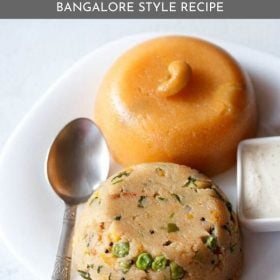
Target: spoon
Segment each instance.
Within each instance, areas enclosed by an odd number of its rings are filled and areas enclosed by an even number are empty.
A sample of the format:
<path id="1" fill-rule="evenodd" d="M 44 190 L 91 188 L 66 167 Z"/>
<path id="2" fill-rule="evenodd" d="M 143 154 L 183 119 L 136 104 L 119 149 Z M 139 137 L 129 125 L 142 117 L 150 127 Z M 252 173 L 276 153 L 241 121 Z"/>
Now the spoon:
<path id="1" fill-rule="evenodd" d="M 47 177 L 53 189 L 56 193 L 65 203 L 65 209 L 63 221 L 63 225 L 52 278 L 54 280 L 66 280 L 70 279 L 72 248 L 71 242 L 73 235 L 77 209 L 77 205 L 87 200 L 97 186 L 98 183 L 106 179 L 109 171 L 109 166 L 110 158 L 108 148 L 101 132 L 95 124 L 90 120 L 86 118 L 78 118 L 67 124 L 59 133 L 52 144 L 47 157 Z"/>

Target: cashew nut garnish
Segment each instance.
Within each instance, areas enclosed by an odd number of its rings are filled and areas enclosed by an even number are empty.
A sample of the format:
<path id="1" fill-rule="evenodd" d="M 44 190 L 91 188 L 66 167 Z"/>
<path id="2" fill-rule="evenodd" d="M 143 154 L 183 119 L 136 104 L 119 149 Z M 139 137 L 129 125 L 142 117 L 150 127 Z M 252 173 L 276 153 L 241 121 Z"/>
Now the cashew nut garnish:
<path id="1" fill-rule="evenodd" d="M 191 77 L 192 70 L 191 69 L 190 65 L 186 62 L 182 60 L 176 60 L 169 64 L 168 69 L 168 70 L 170 74 L 170 78 L 159 85 L 157 89 L 157 93 L 162 96 L 168 97 L 176 94 L 180 92 L 188 83 Z"/>

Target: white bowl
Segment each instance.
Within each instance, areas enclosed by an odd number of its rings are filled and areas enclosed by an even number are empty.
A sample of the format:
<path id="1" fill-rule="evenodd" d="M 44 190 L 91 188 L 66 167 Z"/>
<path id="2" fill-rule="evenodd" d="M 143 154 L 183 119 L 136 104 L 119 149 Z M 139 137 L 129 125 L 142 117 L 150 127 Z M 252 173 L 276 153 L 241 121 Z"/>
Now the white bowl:
<path id="1" fill-rule="evenodd" d="M 251 218 L 246 216 L 244 209 L 244 199 L 245 195 L 244 191 L 245 187 L 244 180 L 245 176 L 249 176 L 244 173 L 244 152 L 249 148 L 253 146 L 257 146 L 261 147 L 262 145 L 275 144 L 280 144 L 280 137 L 268 137 L 260 138 L 245 140 L 240 143 L 238 148 L 237 163 L 237 210 L 240 222 L 249 229 L 254 231 L 261 232 L 267 232 L 280 231 L 280 212 L 279 214 L 279 218 Z M 280 177 L 280 161 L 279 163 L 279 179 Z"/>

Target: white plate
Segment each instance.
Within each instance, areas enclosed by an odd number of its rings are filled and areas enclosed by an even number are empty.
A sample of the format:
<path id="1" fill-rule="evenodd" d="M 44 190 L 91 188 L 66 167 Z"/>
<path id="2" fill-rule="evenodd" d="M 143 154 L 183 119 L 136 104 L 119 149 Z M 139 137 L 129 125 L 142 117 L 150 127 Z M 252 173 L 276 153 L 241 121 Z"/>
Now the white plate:
<path id="1" fill-rule="evenodd" d="M 50 89 L 22 122 L 11 137 L 1 154 L 0 163 L 0 180 L 1 196 L 0 211 L 1 215 L 0 222 L 1 235 L 11 250 L 33 273 L 41 279 L 50 279 L 59 236 L 63 212 L 63 204 L 56 196 L 48 185 L 44 175 L 44 162 L 47 150 L 52 140 L 60 129 L 70 120 L 77 117 L 91 117 L 93 108 L 94 96 L 103 75 L 114 59 L 128 48 L 137 43 L 156 35 L 154 34 L 142 34 L 111 43 L 93 52 L 76 64 Z M 277 135 L 280 131 L 280 116 L 279 112 L 280 104 L 280 60 L 275 57 L 246 48 L 214 40 L 212 40 L 229 51 L 249 73 L 254 83 L 260 107 L 260 135 Z M 263 234 L 244 231 L 244 241 L 245 263 L 243 280 L 280 280 L 280 268 L 279 264 L 280 252 L 280 233 L 267 233 Z M 216 180 L 234 203 L 236 199 L 236 179 L 235 170 L 232 169 L 216 178 Z"/>

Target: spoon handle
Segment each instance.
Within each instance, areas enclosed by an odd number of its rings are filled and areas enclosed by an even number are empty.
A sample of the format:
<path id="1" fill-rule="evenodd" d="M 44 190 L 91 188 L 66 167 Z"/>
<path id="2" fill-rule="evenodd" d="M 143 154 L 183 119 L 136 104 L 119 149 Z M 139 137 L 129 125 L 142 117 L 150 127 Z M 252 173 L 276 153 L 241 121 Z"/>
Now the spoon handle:
<path id="1" fill-rule="evenodd" d="M 70 278 L 71 265 L 72 251 L 72 238 L 73 236 L 76 217 L 77 206 L 75 205 L 73 206 L 65 204 L 65 209 L 63 221 L 63 225 L 60 239 L 57 253 L 56 257 L 55 264 L 52 276 L 52 280 L 69 280 Z"/>

